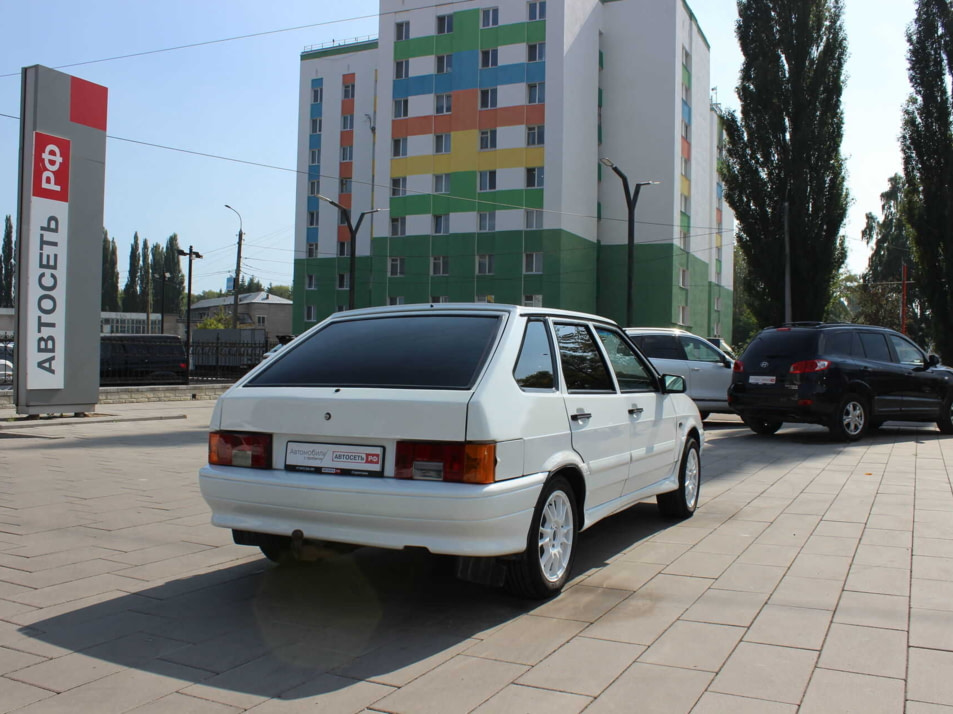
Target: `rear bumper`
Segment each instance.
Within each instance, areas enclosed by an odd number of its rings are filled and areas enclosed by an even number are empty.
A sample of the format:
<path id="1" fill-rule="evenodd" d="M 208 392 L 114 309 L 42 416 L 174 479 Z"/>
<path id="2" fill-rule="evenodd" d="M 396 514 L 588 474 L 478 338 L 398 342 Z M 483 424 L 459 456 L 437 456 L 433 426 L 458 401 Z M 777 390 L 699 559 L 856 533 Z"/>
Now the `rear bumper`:
<path id="1" fill-rule="evenodd" d="M 477 556 L 507 555 L 524 551 L 533 511 L 548 473 L 536 474 L 485 485 L 399 480 L 388 478 L 320 475 L 271 470 L 210 466 L 200 469 L 199 480 L 202 495 L 211 508 L 213 526 L 285 536 L 300 528 L 305 538 L 388 548 L 421 547 L 438 554 Z"/>
<path id="2" fill-rule="evenodd" d="M 738 385 L 732 384 L 728 391 L 728 399 L 731 409 L 743 418 L 752 418 L 775 421 L 802 423 L 825 424 L 829 421 L 837 406 L 836 402 L 828 392 L 815 390 L 786 388 L 766 390 L 750 390 L 747 385 Z"/>

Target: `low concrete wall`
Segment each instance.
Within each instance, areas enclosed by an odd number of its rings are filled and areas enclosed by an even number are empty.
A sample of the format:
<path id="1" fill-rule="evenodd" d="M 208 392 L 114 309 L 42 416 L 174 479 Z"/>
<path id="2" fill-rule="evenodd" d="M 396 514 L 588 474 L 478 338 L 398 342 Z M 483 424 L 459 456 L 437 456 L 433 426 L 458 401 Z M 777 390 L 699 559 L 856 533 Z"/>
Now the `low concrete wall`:
<path id="1" fill-rule="evenodd" d="M 214 400 L 230 387 L 231 383 L 201 383 L 189 385 L 169 385 L 118 387 L 100 387 L 98 404 L 105 404 L 205 400 Z M 2 390 L 0 394 L 0 408 L 14 406 L 12 390 Z"/>

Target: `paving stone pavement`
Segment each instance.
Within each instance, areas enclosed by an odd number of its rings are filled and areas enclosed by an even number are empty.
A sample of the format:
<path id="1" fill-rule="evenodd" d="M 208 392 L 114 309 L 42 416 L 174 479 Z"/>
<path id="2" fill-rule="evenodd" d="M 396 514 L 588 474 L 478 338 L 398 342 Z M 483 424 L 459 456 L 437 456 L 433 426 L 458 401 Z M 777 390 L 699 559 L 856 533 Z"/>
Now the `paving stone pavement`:
<path id="1" fill-rule="evenodd" d="M 276 568 L 250 548 L 232 545 L 229 532 L 212 527 L 195 476 L 204 459 L 211 402 L 102 406 L 117 419 L 50 420 L 35 428 L 0 429 L 0 712 L 192 713 L 267 712 L 512 713 L 627 712 L 677 714 L 836 712 L 935 714 L 953 711 L 953 441 L 931 428 L 888 427 L 857 444 L 837 444 L 817 427 L 786 428 L 772 438 L 757 437 L 729 418 L 708 425 L 700 506 L 694 518 L 676 524 L 660 519 L 653 504 L 641 504 L 581 534 L 572 585 L 548 603 L 531 603 L 449 577 L 444 561 L 420 553 L 362 549 L 301 567 Z"/>

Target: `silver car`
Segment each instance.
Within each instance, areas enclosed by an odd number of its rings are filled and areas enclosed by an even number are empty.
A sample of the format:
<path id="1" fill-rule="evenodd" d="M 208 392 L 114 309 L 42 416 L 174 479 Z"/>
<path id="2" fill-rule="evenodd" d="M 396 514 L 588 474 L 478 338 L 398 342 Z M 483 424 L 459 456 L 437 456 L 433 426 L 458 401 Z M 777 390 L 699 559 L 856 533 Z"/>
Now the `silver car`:
<path id="1" fill-rule="evenodd" d="M 709 341 L 683 330 L 672 328 L 626 328 L 626 333 L 661 373 L 682 376 L 686 382 L 687 393 L 695 402 L 704 420 L 712 413 L 733 413 L 727 403 L 727 391 L 731 382 L 733 360 Z"/>

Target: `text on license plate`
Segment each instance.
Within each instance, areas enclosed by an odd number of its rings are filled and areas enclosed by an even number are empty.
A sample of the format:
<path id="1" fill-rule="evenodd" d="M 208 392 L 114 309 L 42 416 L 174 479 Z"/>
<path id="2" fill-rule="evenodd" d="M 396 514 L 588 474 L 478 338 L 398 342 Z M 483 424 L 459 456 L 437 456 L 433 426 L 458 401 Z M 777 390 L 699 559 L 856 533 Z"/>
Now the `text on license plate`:
<path id="1" fill-rule="evenodd" d="M 776 384 L 776 376 L 749 376 L 749 383 L 754 384 Z"/>
<path id="2" fill-rule="evenodd" d="M 382 475 L 384 448 L 377 446 L 351 445 L 298 442 L 288 442 L 286 447 L 285 468 L 289 470 L 331 474 Z"/>

